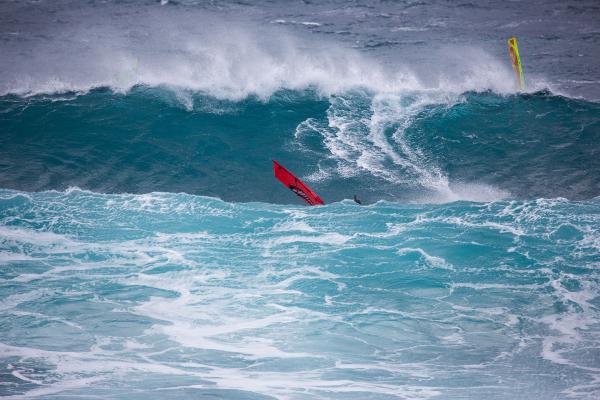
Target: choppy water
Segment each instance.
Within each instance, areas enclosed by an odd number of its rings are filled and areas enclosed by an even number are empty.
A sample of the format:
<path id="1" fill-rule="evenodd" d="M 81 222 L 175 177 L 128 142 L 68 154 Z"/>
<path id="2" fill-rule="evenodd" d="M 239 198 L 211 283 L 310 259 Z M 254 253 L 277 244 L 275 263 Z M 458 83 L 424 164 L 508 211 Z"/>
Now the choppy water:
<path id="1" fill-rule="evenodd" d="M 29 194 L 6 190 L 1 193 L 2 229 L 2 348 L 6 394 L 116 396 L 132 393 L 139 397 L 280 398 L 357 398 L 506 397 L 559 398 L 569 395 L 593 398 L 597 393 L 599 345 L 598 274 L 600 206 L 597 200 L 582 202 L 562 200 L 512 201 L 486 204 L 461 202 L 437 206 L 407 205 L 381 202 L 364 208 L 347 201 L 324 207 L 277 206 L 261 203 L 227 203 L 216 199 L 179 194 L 103 195 L 78 190 Z"/>
<path id="2" fill-rule="evenodd" d="M 21 398 L 402 399 L 456 398 L 593 399 L 600 396 L 600 129 L 599 8 L 595 2 L 463 3 L 429 2 L 256 2 L 35 2 L 0 3 L 0 258 L 0 395 Z M 273 178 L 271 159 L 276 159 L 305 180 L 328 205 L 308 208 Z M 506 53 L 505 39 L 515 33 L 519 38 L 528 89 L 519 93 Z M 356 193 L 366 206 L 348 201 Z"/>

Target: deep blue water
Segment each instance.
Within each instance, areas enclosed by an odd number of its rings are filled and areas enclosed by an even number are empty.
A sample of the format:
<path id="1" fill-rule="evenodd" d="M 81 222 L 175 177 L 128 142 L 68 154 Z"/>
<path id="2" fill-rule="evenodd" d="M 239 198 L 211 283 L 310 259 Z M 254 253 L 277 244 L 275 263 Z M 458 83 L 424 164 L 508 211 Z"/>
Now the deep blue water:
<path id="1" fill-rule="evenodd" d="M 600 7 L 594 2 L 327 2 L 74 2 L 5 2 L 0 4 L 0 241 L 0 395 L 18 398 L 394 399 L 594 399 L 600 396 L 600 58 Z M 298 175 L 324 199 L 326 206 L 310 208 L 273 178 L 273 158 Z M 506 39 L 513 34 L 519 38 L 527 88 L 519 92 L 506 52 Z M 364 206 L 348 200 L 357 194 Z"/>
<path id="2" fill-rule="evenodd" d="M 600 126 L 598 103 L 570 99 L 545 92 L 502 96 L 489 92 L 469 92 L 437 99 L 437 95 L 419 92 L 374 94 L 359 89 L 324 98 L 313 91 L 278 91 L 264 101 L 254 97 L 238 101 L 221 100 L 205 95 L 191 93 L 184 104 L 168 89 L 137 87 L 124 95 L 103 88 L 83 95 L 42 95 L 26 98 L 7 96 L 1 99 L 0 187 L 31 191 L 62 190 L 72 186 L 100 192 L 148 193 L 154 191 L 194 193 L 239 202 L 302 203 L 273 180 L 271 159 L 276 159 L 309 182 L 328 203 L 358 195 L 368 203 L 380 200 L 408 201 L 491 200 L 504 197 L 589 199 L 600 194 L 600 147 L 597 143 Z"/>

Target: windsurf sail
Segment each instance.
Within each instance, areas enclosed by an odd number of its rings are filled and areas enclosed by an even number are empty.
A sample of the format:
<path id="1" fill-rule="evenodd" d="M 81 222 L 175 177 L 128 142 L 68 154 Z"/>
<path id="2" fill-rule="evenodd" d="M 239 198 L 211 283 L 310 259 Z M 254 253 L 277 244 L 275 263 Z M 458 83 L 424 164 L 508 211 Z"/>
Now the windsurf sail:
<path id="1" fill-rule="evenodd" d="M 324 203 L 319 196 L 315 193 L 305 184 L 303 182 L 275 160 L 273 160 L 275 177 L 293 192 L 311 206 L 316 205 L 324 205 Z"/>
<path id="2" fill-rule="evenodd" d="M 516 37 L 512 36 L 508 41 L 509 54 L 511 58 L 513 68 L 517 76 L 519 84 L 521 90 L 525 90 L 525 83 L 523 74 L 522 69 L 521 61 L 518 48 Z"/>

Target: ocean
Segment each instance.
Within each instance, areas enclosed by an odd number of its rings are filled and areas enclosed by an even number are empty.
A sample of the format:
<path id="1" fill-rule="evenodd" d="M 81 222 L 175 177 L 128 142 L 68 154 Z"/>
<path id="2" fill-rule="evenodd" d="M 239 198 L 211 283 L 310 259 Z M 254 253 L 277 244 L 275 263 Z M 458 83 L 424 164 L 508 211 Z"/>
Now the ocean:
<path id="1" fill-rule="evenodd" d="M 593 1 L 470 2 L 422 1 L 43 1 L 0 2 L 0 396 L 8 398 L 80 399 L 597 399 L 600 395 L 600 25 L 600 5 Z M 327 204 L 310 208 L 273 177 L 274 159 L 303 179 Z M 518 38 L 527 88 L 520 90 L 508 56 L 506 40 L 513 35 Z"/>

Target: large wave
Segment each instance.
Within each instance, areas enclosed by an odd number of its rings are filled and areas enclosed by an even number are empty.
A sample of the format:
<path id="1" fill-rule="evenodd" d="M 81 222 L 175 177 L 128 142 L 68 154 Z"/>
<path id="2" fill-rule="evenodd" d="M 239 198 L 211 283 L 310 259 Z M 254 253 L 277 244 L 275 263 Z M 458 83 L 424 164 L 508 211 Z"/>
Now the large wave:
<path id="1" fill-rule="evenodd" d="M 273 179 L 270 160 L 277 159 L 307 181 L 328 203 L 357 195 L 369 203 L 382 199 L 417 202 L 443 202 L 459 200 L 489 201 L 512 196 L 524 198 L 545 197 L 589 198 L 600 194 L 598 147 L 596 143 L 598 104 L 558 97 L 547 93 L 504 97 L 491 93 L 469 93 L 462 95 L 442 95 L 434 93 L 376 94 L 359 89 L 324 98 L 313 91 L 278 91 L 266 101 L 251 97 L 241 101 L 222 100 L 192 92 L 181 95 L 168 90 L 140 86 L 126 94 L 116 94 L 109 90 L 95 90 L 85 95 L 38 96 L 27 98 L 7 95 L 0 100 L 2 138 L 0 187 L 30 190 L 64 189 L 70 185 L 102 192 L 185 192 L 218 197 L 231 201 L 289 202 L 296 200 Z"/>
<path id="2" fill-rule="evenodd" d="M 119 12 L 96 5 L 92 9 L 75 7 L 38 16 L 26 30 L 21 29 L 16 38 L 10 37 L 1 45 L 4 55 L 0 61 L 0 94 L 16 94 L 27 95 L 87 90 L 107 86 L 122 93 L 137 85 L 160 86 L 201 91 L 217 98 L 238 100 L 254 95 L 264 99 L 281 89 L 302 89 L 313 87 L 323 94 L 328 95 L 354 88 L 361 88 L 377 92 L 436 91 L 456 93 L 491 90 L 504 94 L 513 93 L 517 90 L 514 76 L 507 61 L 498 59 L 476 46 L 450 45 L 438 52 L 436 58 L 426 64 L 414 64 L 404 61 L 401 54 L 390 63 L 358 51 L 338 42 L 296 35 L 280 25 L 258 27 L 236 19 L 226 19 L 205 10 L 175 8 L 158 13 L 154 8 L 142 7 Z M 528 84 L 531 91 L 535 91 L 547 86 L 534 80 Z"/>
<path id="3" fill-rule="evenodd" d="M 409 201 L 443 202 L 463 199 L 485 201 L 511 196 L 584 198 L 598 195 L 595 146 L 590 139 L 595 129 L 596 105 L 539 91 L 550 86 L 536 75 L 528 75 L 528 94 L 517 96 L 516 80 L 506 59 L 500 59 L 475 44 L 451 44 L 424 49 L 428 56 L 418 63 L 401 51 L 391 58 L 351 48 L 350 43 L 296 34 L 285 20 L 278 19 L 259 26 L 232 9 L 223 14 L 209 5 L 161 7 L 128 3 L 106 5 L 93 2 L 86 7 L 60 2 L 39 7 L 11 4 L 6 22 L 9 34 L 1 45 L 4 56 L 0 61 L 4 142 L 3 187 L 29 190 L 62 189 L 71 185 L 106 192 L 183 191 L 242 201 L 283 201 L 270 181 L 267 159 L 279 158 L 333 201 L 352 196 L 355 189 L 371 202 L 382 198 Z M 10 19 L 10 11 L 26 19 Z M 400 29 L 395 35 L 408 34 Z"/>

